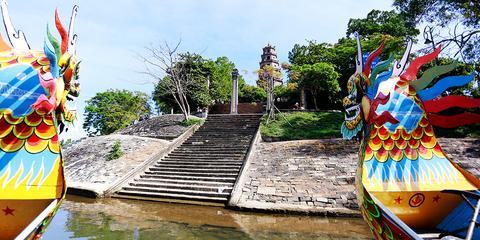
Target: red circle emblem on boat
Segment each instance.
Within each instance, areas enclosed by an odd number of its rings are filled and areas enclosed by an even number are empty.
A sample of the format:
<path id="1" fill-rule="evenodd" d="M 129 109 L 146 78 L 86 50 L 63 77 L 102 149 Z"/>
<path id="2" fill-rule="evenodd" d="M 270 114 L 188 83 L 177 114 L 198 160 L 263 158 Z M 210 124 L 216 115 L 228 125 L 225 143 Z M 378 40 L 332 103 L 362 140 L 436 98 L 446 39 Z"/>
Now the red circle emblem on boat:
<path id="1" fill-rule="evenodd" d="M 421 193 L 416 193 L 411 197 L 409 201 L 409 205 L 412 207 L 418 207 L 423 204 L 424 200 L 425 200 L 425 196 Z"/>

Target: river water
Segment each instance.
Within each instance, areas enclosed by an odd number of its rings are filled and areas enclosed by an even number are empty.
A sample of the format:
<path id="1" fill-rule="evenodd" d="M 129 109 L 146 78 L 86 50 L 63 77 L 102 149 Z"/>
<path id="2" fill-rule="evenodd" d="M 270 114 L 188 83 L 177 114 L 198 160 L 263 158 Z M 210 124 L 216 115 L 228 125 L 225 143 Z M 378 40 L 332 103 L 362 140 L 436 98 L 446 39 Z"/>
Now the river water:
<path id="1" fill-rule="evenodd" d="M 371 239 L 371 234 L 362 219 L 331 218 L 321 217 L 250 213 L 233 211 L 218 207 L 212 207 L 127 200 L 113 199 L 95 200 L 70 196 L 63 203 L 61 207 L 44 236 L 44 240 L 79 239 L 110 239 L 114 240 L 131 239 L 160 239 L 202 240 L 229 239 L 233 240 L 242 239 L 276 240 L 329 239 Z"/>

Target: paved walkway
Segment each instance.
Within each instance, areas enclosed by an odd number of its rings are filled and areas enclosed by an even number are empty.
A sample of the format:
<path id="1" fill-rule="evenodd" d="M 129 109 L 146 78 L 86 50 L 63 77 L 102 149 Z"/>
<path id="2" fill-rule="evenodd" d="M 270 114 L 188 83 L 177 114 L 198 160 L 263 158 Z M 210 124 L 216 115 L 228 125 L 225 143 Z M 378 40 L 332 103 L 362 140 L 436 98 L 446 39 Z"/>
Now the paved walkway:
<path id="1" fill-rule="evenodd" d="M 335 215 L 359 215 L 356 199 L 354 183 L 357 161 L 357 144 L 338 139 L 328 139 L 324 140 L 309 140 L 267 143 L 263 142 L 259 143 L 251 158 L 251 163 L 248 169 L 241 195 L 236 207 L 259 210 L 284 212 L 285 211 Z M 459 162 L 461 166 L 480 178 L 480 139 L 440 139 L 440 142 L 446 153 Z"/>

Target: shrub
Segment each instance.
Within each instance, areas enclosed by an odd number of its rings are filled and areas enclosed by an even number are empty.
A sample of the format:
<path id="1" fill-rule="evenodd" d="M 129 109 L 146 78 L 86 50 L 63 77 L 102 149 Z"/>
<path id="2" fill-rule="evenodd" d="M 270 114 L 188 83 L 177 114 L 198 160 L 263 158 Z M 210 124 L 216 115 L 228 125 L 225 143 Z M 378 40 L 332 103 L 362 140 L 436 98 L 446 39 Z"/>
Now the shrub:
<path id="1" fill-rule="evenodd" d="M 200 124 L 204 122 L 204 120 L 200 118 L 194 117 L 190 117 L 190 118 L 181 122 L 182 127 L 183 126 L 187 126 L 185 127 L 191 126 L 195 124 Z"/>
<path id="2" fill-rule="evenodd" d="M 113 146 L 113 147 L 107 156 L 107 161 L 115 160 L 116 159 L 120 158 L 124 154 L 121 148 L 121 142 L 118 140 L 116 140 L 116 141 Z"/>

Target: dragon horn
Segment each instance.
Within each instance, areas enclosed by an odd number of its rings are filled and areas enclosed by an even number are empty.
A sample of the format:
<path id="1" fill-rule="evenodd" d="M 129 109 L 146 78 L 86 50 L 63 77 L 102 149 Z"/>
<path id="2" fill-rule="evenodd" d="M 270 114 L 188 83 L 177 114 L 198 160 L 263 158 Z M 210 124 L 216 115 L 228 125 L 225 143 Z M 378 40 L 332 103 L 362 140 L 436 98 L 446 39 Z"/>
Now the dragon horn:
<path id="1" fill-rule="evenodd" d="M 72 54 L 75 54 L 76 48 L 77 36 L 74 32 L 74 26 L 75 20 L 78 10 L 79 6 L 75 5 L 72 10 L 72 13 L 70 21 L 69 30 L 68 34 L 69 38 L 68 44 L 67 51 Z"/>
<path id="2" fill-rule="evenodd" d="M 392 77 L 396 77 L 400 75 L 405 68 L 409 56 L 412 48 L 413 42 L 411 38 L 407 38 L 407 44 L 406 49 L 400 61 L 401 62 L 395 61 L 393 67 Z"/>
<path id="3" fill-rule="evenodd" d="M 8 10 L 7 1 L 5 0 L 0 0 L 0 4 L 4 23 L 9 40 L 14 49 L 19 50 L 23 50 L 27 51 L 30 50 L 30 46 L 26 40 L 24 33 L 20 30 L 17 31 L 12 24 Z"/>
<path id="4" fill-rule="evenodd" d="M 358 32 L 355 32 L 354 35 L 356 39 L 357 46 L 357 50 L 356 67 L 356 72 L 354 73 L 362 73 L 363 67 L 363 55 L 360 40 Z"/>

